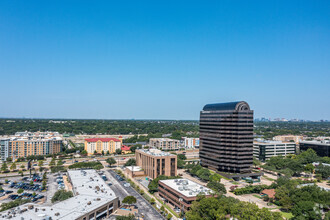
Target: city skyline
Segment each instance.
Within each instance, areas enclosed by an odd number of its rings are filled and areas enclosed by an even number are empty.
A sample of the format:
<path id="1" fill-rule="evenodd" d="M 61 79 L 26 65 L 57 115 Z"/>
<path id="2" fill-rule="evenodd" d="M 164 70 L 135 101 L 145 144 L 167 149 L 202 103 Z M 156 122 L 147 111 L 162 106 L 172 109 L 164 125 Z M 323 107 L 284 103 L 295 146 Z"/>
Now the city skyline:
<path id="1" fill-rule="evenodd" d="M 329 5 L 327 1 L 283 1 L 269 2 L 259 1 L 252 3 L 242 1 L 236 2 L 211 2 L 185 1 L 147 2 L 143 4 L 132 1 L 128 3 L 102 1 L 97 4 L 90 4 L 86 1 L 70 2 L 61 1 L 49 3 L 38 1 L 31 2 L 4 1 L 0 3 L 0 25 L 2 29 L 0 48 L 1 106 L 0 117 L 14 118 L 121 119 L 198 120 L 200 108 L 207 103 L 219 103 L 246 100 L 255 111 L 255 118 L 299 118 L 307 120 L 330 120 L 330 103 L 328 85 L 330 80 L 329 55 L 330 24 Z"/>

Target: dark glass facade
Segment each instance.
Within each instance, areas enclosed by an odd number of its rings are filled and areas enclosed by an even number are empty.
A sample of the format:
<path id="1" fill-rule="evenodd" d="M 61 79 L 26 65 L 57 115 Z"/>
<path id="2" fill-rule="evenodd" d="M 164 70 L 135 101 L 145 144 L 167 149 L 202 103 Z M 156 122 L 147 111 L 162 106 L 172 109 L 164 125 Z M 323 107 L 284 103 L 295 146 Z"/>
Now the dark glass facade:
<path id="1" fill-rule="evenodd" d="M 318 156 L 323 157 L 329 157 L 330 155 L 330 144 L 320 143 L 314 142 L 310 142 L 306 141 L 306 142 L 303 141 L 299 143 L 300 147 L 300 151 L 305 151 L 309 149 L 310 148 L 314 150 L 317 154 Z"/>
<path id="2" fill-rule="evenodd" d="M 223 103 L 206 105 L 200 113 L 200 155 L 201 165 L 217 171 L 232 173 L 248 173 L 251 171 L 251 167 L 253 163 L 253 111 L 246 102 L 234 102 L 230 103 Z"/>

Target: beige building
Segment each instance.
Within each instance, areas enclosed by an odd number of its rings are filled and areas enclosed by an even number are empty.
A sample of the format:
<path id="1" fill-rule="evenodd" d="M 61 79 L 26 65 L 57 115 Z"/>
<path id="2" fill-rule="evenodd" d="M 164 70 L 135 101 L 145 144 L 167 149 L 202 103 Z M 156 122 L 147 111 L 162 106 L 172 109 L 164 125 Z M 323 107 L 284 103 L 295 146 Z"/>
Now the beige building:
<path id="1" fill-rule="evenodd" d="M 158 149 L 165 150 L 177 150 L 179 149 L 181 145 L 180 146 L 180 142 L 181 141 L 172 139 L 166 138 L 151 138 L 149 141 L 149 145 Z"/>
<path id="2" fill-rule="evenodd" d="M 100 154 L 103 152 L 106 154 L 108 152 L 111 154 L 116 152 L 117 149 L 121 149 L 122 145 L 122 138 L 120 137 L 119 139 L 113 138 L 97 138 L 85 139 L 85 150 L 87 151 L 88 155 L 91 155 L 95 153 L 95 152 Z"/>
<path id="3" fill-rule="evenodd" d="M 147 150 L 143 149 L 138 149 L 140 150 L 136 150 L 136 165 L 140 167 L 144 170 L 144 173 L 148 176 L 153 179 L 157 178 L 159 175 L 172 176 L 176 176 L 177 174 L 177 156 L 166 152 L 161 151 L 157 149 L 151 149 Z"/>
<path id="4" fill-rule="evenodd" d="M 57 132 L 18 132 L 13 136 L 6 138 L 0 138 L 0 150 L 1 160 L 4 161 L 8 158 L 12 158 L 14 160 L 21 157 L 26 157 L 32 155 L 44 155 L 55 154 L 60 152 L 62 147 L 62 139 Z"/>
<path id="5" fill-rule="evenodd" d="M 303 140 L 303 136 L 287 135 L 278 135 L 280 136 L 276 136 L 272 139 L 275 141 L 290 142 L 291 142 L 294 141 L 292 142 L 298 143 Z"/>

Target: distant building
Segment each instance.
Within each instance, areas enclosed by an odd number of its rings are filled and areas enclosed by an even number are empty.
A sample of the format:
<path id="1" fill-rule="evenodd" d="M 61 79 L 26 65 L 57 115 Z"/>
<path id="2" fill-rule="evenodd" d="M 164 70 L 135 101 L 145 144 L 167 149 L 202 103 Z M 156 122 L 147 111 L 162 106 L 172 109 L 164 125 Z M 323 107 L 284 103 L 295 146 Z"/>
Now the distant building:
<path id="1" fill-rule="evenodd" d="M 165 201 L 165 202 L 169 202 L 171 205 L 184 211 L 188 211 L 192 204 L 192 202 L 196 200 L 199 194 L 204 194 L 206 198 L 207 197 L 212 197 L 212 190 L 197 183 L 187 179 L 170 179 L 166 180 L 160 180 L 158 190 L 159 188 L 159 195 L 166 200 Z"/>
<path id="2" fill-rule="evenodd" d="M 289 141 L 294 142 L 298 144 L 301 141 L 303 140 L 303 136 L 289 135 L 279 135 L 277 136 L 276 136 L 272 139 L 275 141 L 289 142 L 291 142 Z"/>
<path id="3" fill-rule="evenodd" d="M 199 146 L 199 138 L 190 138 L 184 137 L 182 138 L 183 140 L 184 146 L 186 149 L 193 148 L 198 148 Z"/>
<path id="4" fill-rule="evenodd" d="M 55 154 L 60 152 L 62 147 L 62 138 L 60 137 L 58 132 L 18 132 L 13 136 L 8 137 L 0 139 L 0 148 L 1 160 L 4 161 L 8 159 L 6 158 L 16 159 L 20 157 L 26 157 L 32 155 L 44 155 Z"/>
<path id="5" fill-rule="evenodd" d="M 261 161 L 265 161 L 270 158 L 274 156 L 285 156 L 289 154 L 295 154 L 296 152 L 296 144 L 294 143 L 286 142 L 286 143 L 279 141 L 274 141 L 256 140 L 258 141 L 254 141 L 253 150 L 253 156 L 257 159 Z"/>
<path id="6" fill-rule="evenodd" d="M 165 150 L 177 150 L 179 149 L 181 145 L 179 140 L 172 139 L 166 138 L 151 138 L 149 141 L 149 145 L 158 149 Z"/>
<path id="7" fill-rule="evenodd" d="M 323 157 L 329 157 L 330 149 L 330 141 L 302 141 L 299 143 L 300 151 L 305 151 L 309 149 L 310 148 L 316 151 L 317 155 Z"/>
<path id="8" fill-rule="evenodd" d="M 217 171 L 240 174 L 246 173 L 250 173 L 253 162 L 253 109 L 252 111 L 247 103 L 242 101 L 240 102 L 222 103 L 205 105 L 203 109 L 200 113 L 200 150 L 199 150 L 201 165 Z"/>
<path id="9" fill-rule="evenodd" d="M 119 139 L 113 138 L 91 138 L 89 139 L 85 139 L 85 150 L 87 151 L 88 155 L 91 155 L 95 153 L 95 152 L 101 154 L 102 152 L 106 153 L 109 151 L 110 154 L 115 153 L 117 149 L 121 149 L 122 145 L 122 140 L 120 137 Z"/>
<path id="10" fill-rule="evenodd" d="M 153 179 L 157 178 L 159 175 L 172 176 L 176 176 L 177 174 L 177 156 L 166 152 L 161 151 L 157 149 L 148 149 L 150 150 L 143 149 L 139 149 L 135 151 L 136 159 L 136 165 L 142 168 L 147 176 L 148 176 Z"/>

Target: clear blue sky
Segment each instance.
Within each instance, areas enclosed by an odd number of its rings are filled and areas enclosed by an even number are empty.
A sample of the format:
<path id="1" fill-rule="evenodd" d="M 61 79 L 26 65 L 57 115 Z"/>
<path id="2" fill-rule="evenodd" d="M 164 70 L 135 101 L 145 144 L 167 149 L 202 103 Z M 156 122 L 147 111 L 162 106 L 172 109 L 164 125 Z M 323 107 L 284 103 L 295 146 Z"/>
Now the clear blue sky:
<path id="1" fill-rule="evenodd" d="M 241 100 L 246 100 L 255 111 L 255 117 L 278 117 L 312 119 L 330 119 L 330 1 L 277 0 L 273 1 L 168 1 L 67 1 L 27 1 L 1 0 L 0 8 L 0 117 L 78 118 L 134 119 L 198 119 L 200 110 L 206 103 L 227 102 Z"/>

